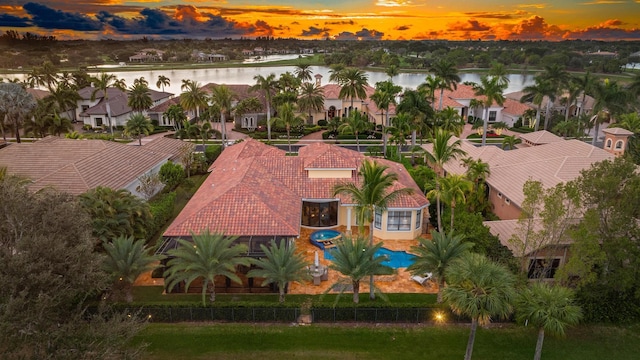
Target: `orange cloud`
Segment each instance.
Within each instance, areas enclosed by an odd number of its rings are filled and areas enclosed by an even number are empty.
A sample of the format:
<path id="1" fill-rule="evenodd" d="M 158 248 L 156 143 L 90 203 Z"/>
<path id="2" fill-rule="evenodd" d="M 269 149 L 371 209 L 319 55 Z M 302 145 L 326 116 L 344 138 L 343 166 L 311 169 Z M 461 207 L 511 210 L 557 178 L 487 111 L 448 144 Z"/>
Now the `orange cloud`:
<path id="1" fill-rule="evenodd" d="M 448 24 L 448 30 L 453 31 L 486 31 L 492 28 L 487 24 L 481 23 L 477 20 L 473 19 L 470 19 L 465 22 L 459 22 Z"/>

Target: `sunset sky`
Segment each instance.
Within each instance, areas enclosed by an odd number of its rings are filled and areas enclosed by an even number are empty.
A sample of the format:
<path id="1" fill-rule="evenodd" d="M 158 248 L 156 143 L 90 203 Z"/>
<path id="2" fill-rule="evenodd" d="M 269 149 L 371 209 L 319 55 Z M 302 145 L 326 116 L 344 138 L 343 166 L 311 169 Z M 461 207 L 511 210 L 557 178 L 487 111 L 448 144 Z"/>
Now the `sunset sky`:
<path id="1" fill-rule="evenodd" d="M 492 40 L 496 39 L 551 40 L 578 39 L 616 40 L 640 40 L 640 0 L 593 0 L 577 1 L 559 0 L 544 2 L 518 2 L 503 0 L 349 0 L 302 1 L 288 0 L 238 0 L 202 1 L 148 0 L 132 1 L 120 0 L 46 1 L 0 0 L 0 31 L 12 30 L 55 36 L 59 39 L 129 39 L 142 37 L 170 39 L 272 36 L 305 39 L 381 39 L 385 40 L 408 39 L 447 39 L 451 40 L 474 39 Z"/>

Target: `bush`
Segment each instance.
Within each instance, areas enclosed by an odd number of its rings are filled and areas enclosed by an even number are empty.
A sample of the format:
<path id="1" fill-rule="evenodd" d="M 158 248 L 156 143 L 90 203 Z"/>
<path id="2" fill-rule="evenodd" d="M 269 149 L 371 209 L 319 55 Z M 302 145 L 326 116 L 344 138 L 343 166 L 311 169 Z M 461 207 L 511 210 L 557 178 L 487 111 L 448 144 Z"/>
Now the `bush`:
<path id="1" fill-rule="evenodd" d="M 162 165 L 160 169 L 159 174 L 161 180 L 169 189 L 173 189 L 183 181 L 185 177 L 185 172 L 182 166 L 170 161 Z"/>
<path id="2" fill-rule="evenodd" d="M 221 154 L 222 150 L 222 146 L 218 145 L 208 145 L 205 149 L 205 156 L 206 160 L 209 165 L 213 163 L 218 157 Z"/>
<path id="3" fill-rule="evenodd" d="M 325 127 L 329 124 L 328 123 L 327 120 L 322 119 L 317 122 L 318 126 Z"/>
<path id="4" fill-rule="evenodd" d="M 148 234 L 155 234 L 162 229 L 167 222 L 171 219 L 173 215 L 174 205 L 176 197 L 176 193 L 172 191 L 161 195 L 149 202 L 150 211 L 153 217 L 152 223 L 149 227 Z"/>
<path id="5" fill-rule="evenodd" d="M 519 119 L 515 121 L 514 124 L 513 128 L 521 128 L 523 126 L 523 122 L 522 118 L 517 118 Z"/>

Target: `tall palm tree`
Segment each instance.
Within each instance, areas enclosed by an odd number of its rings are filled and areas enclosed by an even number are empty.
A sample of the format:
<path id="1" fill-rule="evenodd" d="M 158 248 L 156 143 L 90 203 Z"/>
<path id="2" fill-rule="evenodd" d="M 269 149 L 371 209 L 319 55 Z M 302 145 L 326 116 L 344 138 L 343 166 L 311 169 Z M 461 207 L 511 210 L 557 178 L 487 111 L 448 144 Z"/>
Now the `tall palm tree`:
<path id="1" fill-rule="evenodd" d="M 339 84 L 341 87 L 339 94 L 339 99 L 350 98 L 351 102 L 349 111 L 351 112 L 354 108 L 354 99 L 357 98 L 362 100 L 366 99 L 367 95 L 365 89 L 368 84 L 368 77 L 364 71 L 356 68 L 347 68 L 341 72 L 341 77 L 339 80 Z"/>
<path id="2" fill-rule="evenodd" d="M 107 113 L 106 115 L 110 130 L 110 131 L 113 136 L 113 125 L 111 119 L 111 111 L 110 107 L 108 89 L 114 87 L 124 92 L 126 89 L 123 85 L 122 81 L 117 79 L 116 75 L 103 72 L 97 77 L 92 78 L 95 88 L 92 92 L 91 96 L 91 100 L 94 101 L 98 92 L 101 91 L 103 95 L 104 100 Z"/>
<path id="3" fill-rule="evenodd" d="M 487 202 L 486 187 L 486 181 L 490 174 L 490 168 L 489 164 L 484 162 L 480 159 L 476 160 L 470 157 L 462 160 L 462 164 L 467 168 L 465 175 L 473 184 L 472 198 L 472 202 L 467 202 L 470 212 L 482 211 L 486 206 Z"/>
<path id="4" fill-rule="evenodd" d="M 457 204 L 466 202 L 467 194 L 470 194 L 473 188 L 473 184 L 462 175 L 454 174 L 449 174 L 440 180 L 440 184 L 443 195 L 443 199 L 449 203 L 451 211 L 450 233 L 453 233 L 454 229 L 454 214 Z"/>
<path id="5" fill-rule="evenodd" d="M 19 144 L 21 142 L 20 133 L 21 126 L 30 114 L 32 110 L 36 108 L 37 103 L 33 96 L 27 92 L 25 88 L 21 85 L 16 83 L 0 83 L 0 115 L 3 116 L 3 124 L 12 124 L 16 139 Z"/>
<path id="6" fill-rule="evenodd" d="M 445 86 L 443 83 L 442 79 L 437 76 L 429 75 L 425 78 L 425 82 L 418 85 L 417 90 L 423 93 L 427 97 L 428 97 L 432 106 L 435 101 L 436 92 Z"/>
<path id="7" fill-rule="evenodd" d="M 467 254 L 474 245 L 472 242 L 465 242 L 463 234 L 454 236 L 452 232 L 447 235 L 443 232 L 435 231 L 431 230 L 431 240 L 423 237 L 418 239 L 420 245 L 410 248 L 415 255 L 415 261 L 407 268 L 412 274 L 422 276 L 427 273 L 431 273 L 438 285 L 437 303 L 442 303 L 442 291 L 446 283 L 446 271 L 452 263 Z"/>
<path id="8" fill-rule="evenodd" d="M 133 111 L 140 113 L 148 109 L 153 106 L 153 102 L 150 91 L 147 85 L 146 86 L 143 82 L 139 82 L 132 85 L 127 92 L 128 96 L 127 102 L 129 107 L 131 107 Z"/>
<path id="9" fill-rule="evenodd" d="M 399 74 L 399 70 L 397 65 L 393 64 L 392 64 L 385 68 L 385 74 L 389 77 L 389 81 L 392 81 L 393 78 Z"/>
<path id="10" fill-rule="evenodd" d="M 231 113 L 233 110 L 233 101 L 236 97 L 232 90 L 226 85 L 219 85 L 211 88 L 210 100 L 213 105 L 217 106 L 220 110 L 220 123 L 222 142 L 222 148 L 226 147 L 226 115 Z"/>
<path id="11" fill-rule="evenodd" d="M 629 83 L 628 88 L 631 92 L 633 94 L 637 97 L 640 96 L 640 73 L 636 73 L 631 82 Z"/>
<path id="12" fill-rule="evenodd" d="M 615 81 L 610 81 L 607 79 L 602 82 L 596 83 L 593 88 L 595 97 L 595 101 L 593 111 L 594 115 L 606 112 L 606 117 L 600 117 L 600 119 L 608 118 L 613 119 L 629 110 L 630 105 L 633 101 L 633 95 L 623 87 L 622 87 Z M 596 118 L 595 125 L 594 136 L 592 141 L 592 145 L 595 145 L 598 135 L 600 122 Z"/>
<path id="13" fill-rule="evenodd" d="M 424 94 L 416 90 L 407 90 L 402 94 L 402 98 L 396 109 L 396 113 L 406 113 L 410 115 L 412 128 L 411 139 L 411 145 L 414 146 L 416 145 L 417 134 L 418 128 L 422 128 L 422 124 L 428 124 L 431 128 L 433 125 L 431 121 L 428 121 L 434 117 L 434 112 L 431 106 L 424 96 Z M 422 133 L 421 139 L 428 134 Z"/>
<path id="14" fill-rule="evenodd" d="M 510 81 L 508 77 L 508 73 L 504 64 L 496 61 L 497 62 L 493 62 L 491 67 L 488 72 L 488 75 L 493 78 L 496 78 L 499 83 L 504 85 L 508 85 Z"/>
<path id="15" fill-rule="evenodd" d="M 465 355 L 465 360 L 471 360 L 476 333 L 478 324 L 483 325 L 488 324 L 495 315 L 504 318 L 513 312 L 512 304 L 515 298 L 515 292 L 514 288 L 515 278 L 506 268 L 493 262 L 482 255 L 476 254 L 468 254 L 464 257 L 456 261 L 445 271 L 448 281 L 448 285 L 443 291 L 443 298 L 451 307 L 454 313 L 467 316 L 472 320 L 470 334 Z"/>
<path id="16" fill-rule="evenodd" d="M 278 109 L 278 116 L 274 120 L 276 124 L 285 128 L 287 133 L 287 138 L 288 142 L 289 152 L 290 154 L 292 151 L 290 137 L 291 129 L 301 126 L 305 120 L 295 114 L 295 105 L 291 103 L 285 103 L 280 105 Z"/>
<path id="17" fill-rule="evenodd" d="M 136 137 L 139 141 L 139 146 L 141 146 L 141 139 L 143 135 L 148 136 L 154 129 L 154 127 L 150 120 L 144 115 L 141 113 L 136 113 L 131 115 L 125 126 L 125 133 L 129 136 Z"/>
<path id="18" fill-rule="evenodd" d="M 178 239 L 179 247 L 168 251 L 170 259 L 167 264 L 168 268 L 167 287 L 171 291 L 176 285 L 185 281 L 185 292 L 195 279 L 203 279 L 202 292 L 202 304 L 205 305 L 205 296 L 211 285 L 210 301 L 215 303 L 215 278 L 220 275 L 228 278 L 237 283 L 242 283 L 236 272 L 236 266 L 241 265 L 249 266 L 250 262 L 248 258 L 242 256 L 249 250 L 245 244 L 233 244 L 237 237 L 228 236 L 218 233 L 210 233 L 208 229 L 199 234 L 192 233 L 192 241 Z"/>
<path id="19" fill-rule="evenodd" d="M 581 105 L 578 112 L 577 116 L 581 116 L 584 111 L 584 109 L 586 102 L 586 97 L 591 94 L 594 84 L 595 86 L 596 78 L 588 71 L 581 77 L 573 77 L 572 81 L 578 85 L 581 89 Z"/>
<path id="20" fill-rule="evenodd" d="M 344 237 L 337 243 L 336 247 L 332 252 L 333 260 L 329 267 L 339 272 L 348 278 L 353 288 L 353 303 L 359 303 L 359 292 L 361 280 L 367 276 L 371 279 L 377 274 L 386 275 L 393 273 L 393 269 L 381 263 L 386 259 L 382 256 L 375 256 L 375 253 L 382 247 L 382 243 L 375 244 L 367 243 L 366 238 L 360 236 L 354 239 L 349 237 Z M 370 284 L 370 294 L 374 294 L 374 285 L 372 281 Z"/>
<path id="21" fill-rule="evenodd" d="M 295 76 L 291 73 L 287 71 L 287 72 L 281 74 L 277 82 L 277 92 L 273 99 L 274 105 L 277 107 L 287 102 L 296 102 L 298 95 L 298 91 L 301 84 L 300 80 Z"/>
<path id="22" fill-rule="evenodd" d="M 436 121 L 434 125 L 446 131 L 449 131 L 457 137 L 459 137 L 463 130 L 465 123 L 460 115 L 457 110 L 448 106 L 448 107 L 440 111 L 436 112 L 435 117 Z"/>
<path id="23" fill-rule="evenodd" d="M 505 149 L 508 147 L 511 150 L 515 148 L 515 145 L 521 142 L 521 139 L 516 137 L 515 135 L 504 136 L 502 143 L 502 148 Z"/>
<path id="24" fill-rule="evenodd" d="M 338 127 L 338 131 L 342 133 L 348 132 L 354 134 L 356 137 L 357 151 L 360 152 L 359 138 L 359 134 L 371 130 L 374 125 L 368 121 L 368 117 L 363 113 L 357 110 L 354 111 L 349 113 L 349 115 L 342 124 Z"/>
<path id="25" fill-rule="evenodd" d="M 466 152 L 460 148 L 462 143 L 460 139 L 451 142 L 452 134 L 441 129 L 436 129 L 435 136 L 430 139 L 433 145 L 432 152 L 426 152 L 425 155 L 428 161 L 434 169 L 437 175 L 435 186 L 435 192 L 437 195 L 440 191 L 440 183 L 439 179 L 443 176 L 443 168 L 446 163 L 450 161 L 466 155 Z M 438 230 L 442 231 L 440 196 L 437 197 L 438 226 Z"/>
<path id="26" fill-rule="evenodd" d="M 179 129 L 185 120 L 187 120 L 184 110 L 181 105 L 171 105 L 163 114 L 166 118 L 174 124 L 174 129 Z"/>
<path id="27" fill-rule="evenodd" d="M 518 321 L 526 323 L 538 327 L 538 337 L 535 351 L 534 360 L 540 360 L 544 340 L 545 332 L 549 332 L 553 335 L 564 336 L 566 327 L 577 324 L 582 317 L 581 308 L 574 303 L 574 295 L 572 290 L 556 285 L 552 285 L 542 282 L 534 282 L 518 296 L 516 312 Z"/>
<path id="28" fill-rule="evenodd" d="M 144 238 L 136 240 L 131 236 L 119 236 L 111 241 L 102 243 L 106 254 L 103 265 L 103 269 L 110 275 L 114 284 L 114 289 L 124 291 L 125 295 L 125 300 L 129 303 L 133 301 L 132 287 L 139 276 L 156 268 L 158 263 L 163 257 L 150 254 L 151 249 L 146 247 Z"/>
<path id="29" fill-rule="evenodd" d="M 482 147 L 486 145 L 486 137 L 488 128 L 489 112 L 489 108 L 495 103 L 499 106 L 503 106 L 505 99 L 503 92 L 507 86 L 506 84 L 502 83 L 498 77 L 482 76 L 480 84 L 474 85 L 474 92 L 476 96 L 484 96 L 485 98 L 483 102 L 485 109 L 485 115 L 483 121 Z"/>
<path id="30" fill-rule="evenodd" d="M 391 80 L 387 81 L 377 82 L 375 88 L 375 92 L 370 97 L 370 98 L 383 113 L 384 119 L 381 120 L 382 127 L 383 147 L 383 153 L 386 157 L 387 147 L 387 133 L 384 129 L 389 126 L 389 109 L 392 104 L 396 106 L 396 96 L 402 91 L 402 87 L 394 84 Z"/>
<path id="31" fill-rule="evenodd" d="M 392 134 L 391 135 L 390 141 L 396 144 L 397 148 L 396 154 L 399 158 L 401 153 L 402 148 L 406 143 L 406 137 L 410 134 L 412 130 L 411 123 L 411 118 L 409 114 L 405 113 L 400 113 L 395 117 L 391 119 L 392 125 L 386 129 L 386 133 Z"/>
<path id="32" fill-rule="evenodd" d="M 534 85 L 530 85 L 523 88 L 523 94 L 520 100 L 522 103 L 526 102 L 530 102 L 536 105 L 536 120 L 534 130 L 538 132 L 540 121 L 541 105 L 545 97 L 549 95 L 552 91 L 551 84 L 545 80 L 541 77 L 536 77 Z M 546 123 L 548 120 L 548 114 L 545 120 L 545 124 L 544 128 L 546 128 Z"/>
<path id="33" fill-rule="evenodd" d="M 307 82 L 301 85 L 300 91 L 298 97 L 297 103 L 300 111 L 308 112 L 308 120 L 311 124 L 312 120 L 312 112 L 320 112 L 324 110 L 324 93 L 323 89 L 316 84 Z"/>
<path id="34" fill-rule="evenodd" d="M 60 136 L 62 133 L 66 133 L 73 130 L 73 126 L 71 121 L 67 117 L 61 116 L 55 112 L 51 116 L 49 125 L 47 131 L 48 129 L 49 134 L 56 136 Z"/>
<path id="35" fill-rule="evenodd" d="M 58 111 L 62 112 L 66 112 L 69 110 L 75 109 L 77 105 L 77 101 L 81 100 L 81 96 L 79 95 L 77 90 L 71 86 L 63 85 L 61 84 L 50 92 L 50 94 L 44 100 L 49 101 L 55 103 Z"/>
<path id="36" fill-rule="evenodd" d="M 159 75 L 156 83 L 156 87 L 161 89 L 162 92 L 164 92 L 165 85 L 166 86 L 170 86 L 170 78 L 167 77 L 163 75 Z"/>
<path id="37" fill-rule="evenodd" d="M 333 196 L 340 194 L 349 196 L 356 205 L 356 213 L 360 226 L 360 233 L 362 234 L 365 222 L 369 224 L 369 242 L 371 247 L 373 247 L 373 242 L 374 220 L 376 211 L 384 212 L 391 203 L 400 196 L 413 193 L 413 189 L 409 188 L 400 188 L 392 190 L 396 181 L 398 180 L 398 174 L 387 171 L 388 167 L 368 160 L 364 160 L 359 170 L 358 175 L 360 179 L 359 186 L 352 182 L 336 184 L 333 189 Z M 374 290 L 373 276 L 370 276 L 370 298 L 375 299 Z"/>
<path id="38" fill-rule="evenodd" d="M 183 91 L 180 95 L 180 104 L 182 108 L 188 111 L 191 110 L 195 110 L 196 114 L 196 121 L 200 121 L 200 109 L 206 107 L 208 104 L 207 99 L 207 95 L 206 91 L 202 88 L 199 82 L 187 80 L 182 83 L 181 90 Z"/>
<path id="39" fill-rule="evenodd" d="M 440 94 L 440 98 L 439 103 L 438 110 L 442 110 L 443 106 L 443 97 L 445 89 L 457 89 L 457 85 L 461 80 L 458 74 L 458 71 L 454 63 L 446 59 L 442 59 L 434 63 L 433 63 L 429 70 L 432 73 L 441 80 L 439 84 Z"/>
<path id="40" fill-rule="evenodd" d="M 308 278 L 307 265 L 303 256 L 296 251 L 295 242 L 287 246 L 285 240 L 281 240 L 279 245 L 273 240 L 271 240 L 269 248 L 262 244 L 260 246 L 265 256 L 258 259 L 252 259 L 252 263 L 259 269 L 252 269 L 247 274 L 248 277 L 255 277 L 264 279 L 261 286 L 265 286 L 271 284 L 277 285 L 279 290 L 279 303 L 285 302 L 285 292 L 287 284 L 291 282 L 299 282 Z"/>
<path id="41" fill-rule="evenodd" d="M 300 81 L 302 83 L 308 82 L 312 80 L 312 75 L 313 71 L 311 69 L 311 65 L 306 63 L 300 62 L 298 62 L 295 66 L 294 73 L 296 76 Z"/>
<path id="42" fill-rule="evenodd" d="M 329 80 L 330 82 L 334 82 L 340 84 L 342 80 L 344 72 L 346 69 L 345 65 L 342 63 L 338 63 L 336 64 L 332 64 L 330 67 L 329 74 L 330 72 Z"/>
<path id="43" fill-rule="evenodd" d="M 271 110 L 272 94 L 276 91 L 277 87 L 277 82 L 275 79 L 275 75 L 276 74 L 272 73 L 265 77 L 261 75 L 257 75 L 253 78 L 257 83 L 251 87 L 250 86 L 250 91 L 263 91 L 267 107 L 267 137 L 269 142 L 271 142 Z"/>

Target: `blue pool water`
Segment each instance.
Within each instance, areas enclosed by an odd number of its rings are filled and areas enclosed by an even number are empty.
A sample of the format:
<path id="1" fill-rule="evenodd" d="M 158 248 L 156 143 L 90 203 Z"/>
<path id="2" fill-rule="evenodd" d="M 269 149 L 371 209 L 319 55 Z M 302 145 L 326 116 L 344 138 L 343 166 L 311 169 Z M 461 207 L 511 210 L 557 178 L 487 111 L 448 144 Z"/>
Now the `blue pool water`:
<path id="1" fill-rule="evenodd" d="M 325 240 L 334 238 L 340 235 L 340 232 L 339 232 L 335 230 L 318 230 L 311 234 L 310 238 L 315 241 L 320 240 Z"/>
<path id="2" fill-rule="evenodd" d="M 412 264 L 413 264 L 415 256 L 404 251 L 393 251 L 386 248 L 381 248 L 375 253 L 376 257 L 382 256 L 386 256 L 387 260 L 383 261 L 382 264 L 390 267 L 395 269 L 400 268 L 405 268 Z M 325 259 L 332 261 L 334 259 L 331 253 L 334 249 L 328 249 L 324 251 L 324 255 Z"/>

